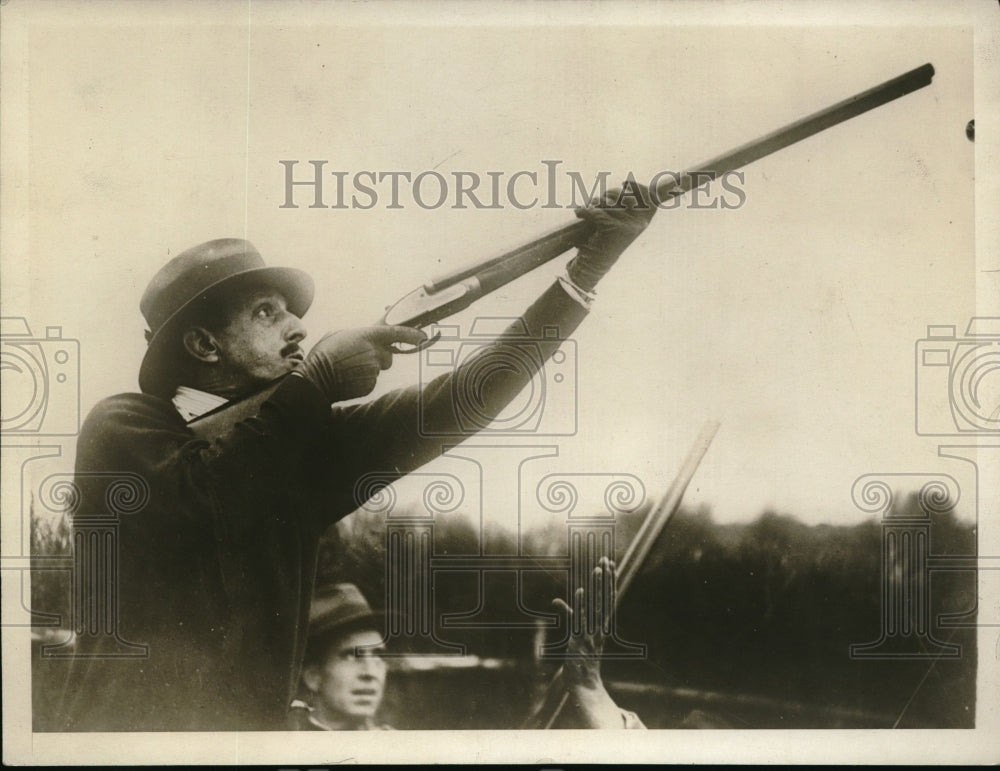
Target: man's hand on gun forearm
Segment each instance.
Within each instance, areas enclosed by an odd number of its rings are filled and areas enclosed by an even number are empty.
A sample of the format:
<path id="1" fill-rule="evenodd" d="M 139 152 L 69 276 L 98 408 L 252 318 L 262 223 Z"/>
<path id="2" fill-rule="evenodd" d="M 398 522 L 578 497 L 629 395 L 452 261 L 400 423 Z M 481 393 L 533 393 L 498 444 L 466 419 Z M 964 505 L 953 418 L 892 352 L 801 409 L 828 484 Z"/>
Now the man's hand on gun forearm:
<path id="1" fill-rule="evenodd" d="M 576 216 L 586 221 L 593 227 L 593 231 L 586 241 L 578 247 L 578 253 L 567 266 L 568 276 L 575 285 L 588 292 L 593 291 L 599 280 L 608 272 L 628 246 L 643 232 L 651 220 L 656 209 L 648 188 L 629 179 L 622 188 L 609 191 L 599 200 L 594 200 L 587 207 L 576 209 Z"/>
<path id="2" fill-rule="evenodd" d="M 313 348 L 297 373 L 314 384 L 324 393 L 331 403 L 365 396 L 374 389 L 380 371 L 389 368 L 392 362 L 392 346 L 397 343 L 418 344 L 427 340 L 423 331 L 403 326 L 380 325 L 369 327 L 343 330 L 326 335 Z"/>

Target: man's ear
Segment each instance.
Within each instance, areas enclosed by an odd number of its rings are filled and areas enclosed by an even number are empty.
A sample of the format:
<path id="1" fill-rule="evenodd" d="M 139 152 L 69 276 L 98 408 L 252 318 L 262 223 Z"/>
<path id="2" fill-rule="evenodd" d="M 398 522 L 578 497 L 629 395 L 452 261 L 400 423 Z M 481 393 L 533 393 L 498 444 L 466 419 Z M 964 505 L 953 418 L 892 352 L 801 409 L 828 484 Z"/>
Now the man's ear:
<path id="1" fill-rule="evenodd" d="M 303 667 L 301 678 L 306 687 L 312 692 L 317 692 L 320 686 L 321 676 L 316 666 L 310 664 Z"/>
<path id="2" fill-rule="evenodd" d="M 218 343 L 212 334 L 204 327 L 194 326 L 185 330 L 182 339 L 185 349 L 197 360 L 207 363 L 217 363 L 220 358 Z"/>

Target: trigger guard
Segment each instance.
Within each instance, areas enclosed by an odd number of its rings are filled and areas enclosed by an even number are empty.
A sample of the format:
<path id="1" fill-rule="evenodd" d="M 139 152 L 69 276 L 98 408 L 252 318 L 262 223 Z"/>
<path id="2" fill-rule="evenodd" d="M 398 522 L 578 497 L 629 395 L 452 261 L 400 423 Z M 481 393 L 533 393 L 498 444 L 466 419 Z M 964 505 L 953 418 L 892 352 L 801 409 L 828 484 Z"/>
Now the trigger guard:
<path id="1" fill-rule="evenodd" d="M 424 350 L 438 341 L 442 335 L 440 331 L 438 331 L 432 336 L 413 347 L 408 349 L 400 349 L 397 344 L 389 347 L 393 354 L 402 355 L 414 354 Z"/>

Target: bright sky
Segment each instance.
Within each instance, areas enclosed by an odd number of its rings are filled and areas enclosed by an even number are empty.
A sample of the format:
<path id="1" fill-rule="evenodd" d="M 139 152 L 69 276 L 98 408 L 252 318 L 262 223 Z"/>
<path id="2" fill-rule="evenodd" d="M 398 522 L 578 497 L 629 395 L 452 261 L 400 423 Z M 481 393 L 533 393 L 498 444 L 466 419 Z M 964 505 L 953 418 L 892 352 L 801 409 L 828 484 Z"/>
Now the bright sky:
<path id="1" fill-rule="evenodd" d="M 471 26 L 467 17 L 411 25 L 373 24 L 363 10 L 315 15 L 308 23 L 265 4 L 235 5 L 144 18 L 131 13 L 39 21 L 25 39 L 24 88 L 12 100 L 30 119 L 14 127 L 29 147 L 15 201 L 31 210 L 17 232 L 27 250 L 4 254 L 4 315 L 26 315 L 36 333 L 53 324 L 80 341 L 82 410 L 110 393 L 133 390 L 144 345 L 138 299 L 148 279 L 169 256 L 211 237 L 249 238 L 269 262 L 306 268 L 317 280 L 317 301 L 306 318 L 314 341 L 327 329 L 373 322 L 386 305 L 440 272 L 500 252 L 572 219 L 567 209 L 426 210 L 409 203 L 404 209 L 310 209 L 308 191 L 297 193 L 300 209 L 283 209 L 283 161 L 327 160 L 327 171 L 539 172 L 553 159 L 588 180 L 604 169 L 615 179 L 682 169 L 929 61 L 937 68 L 933 85 L 747 167 L 743 208 L 663 211 L 600 287 L 598 304 L 576 335 L 577 379 L 549 397 L 578 400 L 577 435 L 537 443 L 558 445 L 558 457 L 536 461 L 529 474 L 609 472 L 636 474 L 651 494 L 662 492 L 706 420 L 723 424 L 686 500 L 709 505 L 721 521 L 747 520 L 769 506 L 811 522 L 853 523 L 862 517 L 849 497 L 855 478 L 873 472 L 944 472 L 971 484 L 967 467 L 937 457 L 937 440 L 914 434 L 914 347 L 930 323 L 964 325 L 976 311 L 973 190 L 974 146 L 964 134 L 973 113 L 973 40 L 969 29 L 911 26 L 711 27 L 695 25 L 545 26 L 552 5 L 541 4 L 532 25 Z M 476 313 L 516 316 L 558 270 L 551 264 L 474 308 Z M 383 387 L 412 382 L 419 376 L 417 356 L 398 361 Z"/>

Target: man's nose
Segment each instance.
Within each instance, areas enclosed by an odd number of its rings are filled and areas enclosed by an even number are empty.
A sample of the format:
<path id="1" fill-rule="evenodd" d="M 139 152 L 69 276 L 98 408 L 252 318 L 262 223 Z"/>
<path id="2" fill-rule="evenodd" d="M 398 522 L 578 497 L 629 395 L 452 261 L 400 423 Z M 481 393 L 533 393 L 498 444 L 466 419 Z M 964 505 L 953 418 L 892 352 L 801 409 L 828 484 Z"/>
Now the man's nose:
<path id="1" fill-rule="evenodd" d="M 307 331 L 303 323 L 299 317 L 291 313 L 287 313 L 287 317 L 285 333 L 285 339 L 289 342 L 299 342 L 306 337 Z"/>
<path id="2" fill-rule="evenodd" d="M 361 677 L 369 679 L 375 679 L 384 669 L 384 662 L 377 657 L 365 656 L 360 658 L 361 668 L 362 668 Z"/>

